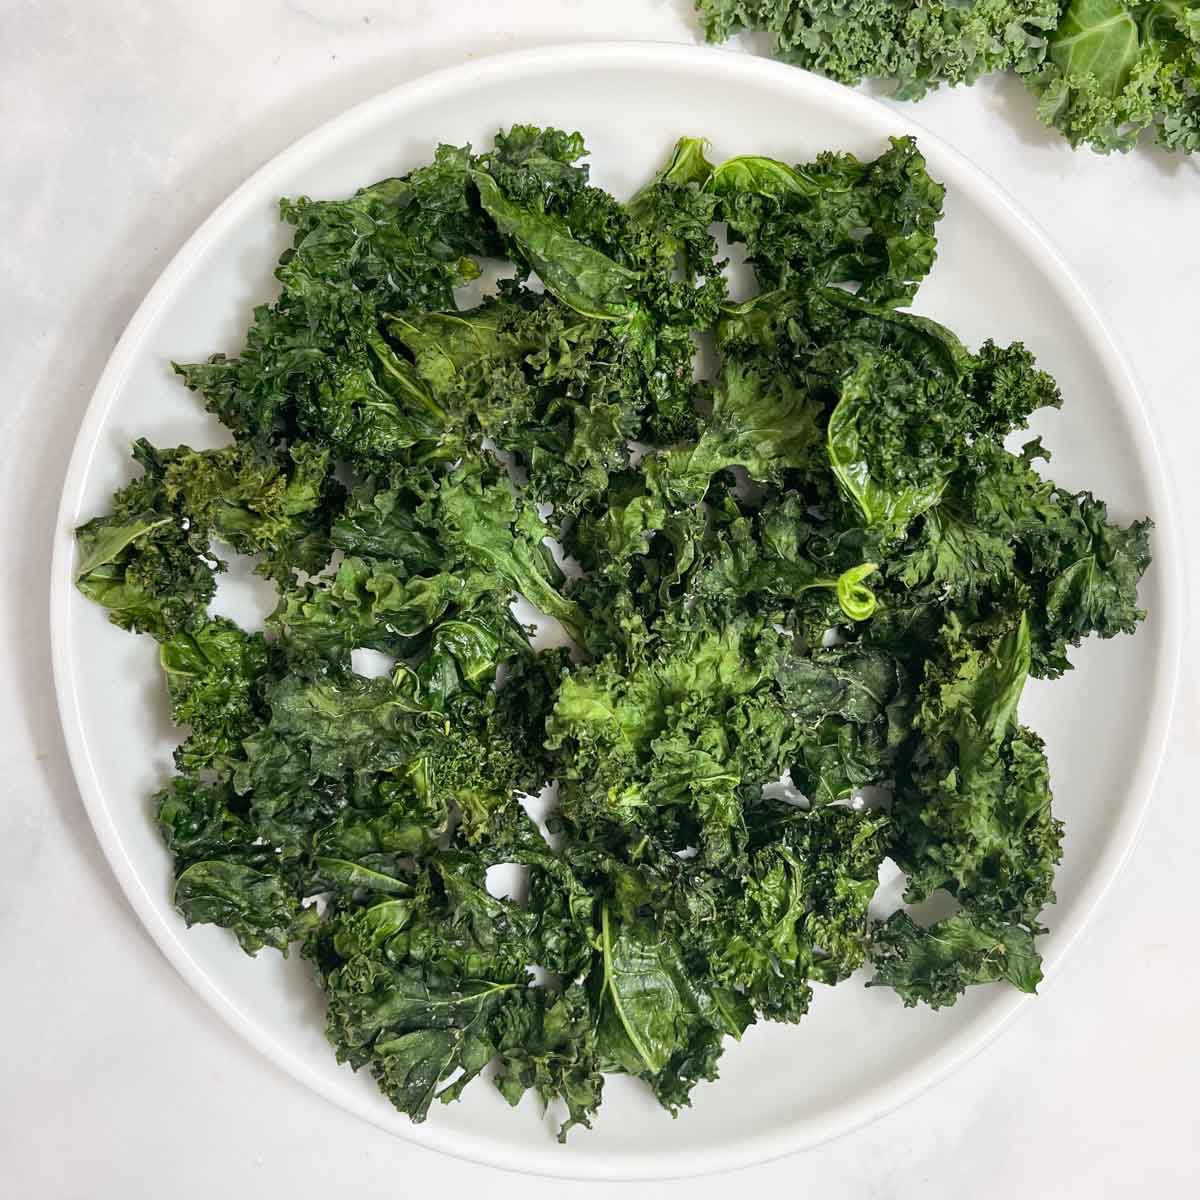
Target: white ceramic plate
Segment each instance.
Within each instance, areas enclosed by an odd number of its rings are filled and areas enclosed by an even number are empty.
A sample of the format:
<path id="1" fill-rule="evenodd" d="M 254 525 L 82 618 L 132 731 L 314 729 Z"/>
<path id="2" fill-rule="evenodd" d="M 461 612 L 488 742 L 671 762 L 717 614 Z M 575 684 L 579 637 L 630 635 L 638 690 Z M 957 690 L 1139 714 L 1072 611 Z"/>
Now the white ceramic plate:
<path id="1" fill-rule="evenodd" d="M 978 988 L 950 1011 L 905 1010 L 886 989 L 818 988 L 811 1015 L 798 1027 L 759 1024 L 725 1054 L 720 1082 L 697 1089 L 693 1108 L 674 1121 L 629 1079 L 610 1078 L 595 1132 L 579 1131 L 561 1148 L 530 1098 L 514 1113 L 491 1087 L 477 1083 L 459 1105 L 435 1108 L 426 1124 L 414 1127 L 379 1096 L 370 1080 L 336 1064 L 322 1034 L 323 1003 L 304 963 L 265 952 L 251 961 L 222 930 L 186 929 L 169 904 L 169 864 L 146 799 L 168 776 L 173 742 L 152 642 L 118 631 L 73 589 L 73 526 L 100 510 L 131 471 L 127 445 L 140 434 L 159 444 L 221 445 L 223 433 L 173 377 L 168 362 L 239 350 L 251 306 L 273 295 L 271 269 L 287 235 L 276 222 L 275 199 L 284 193 L 334 197 L 427 160 L 437 140 L 486 146 L 497 127 L 520 121 L 581 129 L 592 149 L 595 181 L 622 195 L 649 177 L 681 133 L 708 136 L 716 158 L 755 151 L 797 162 L 829 147 L 875 156 L 889 134 L 916 132 L 933 173 L 949 186 L 939 261 L 917 307 L 948 322 L 969 341 L 1023 338 L 1061 382 L 1068 404 L 1037 424 L 1054 453 L 1053 476 L 1067 486 L 1095 488 L 1123 521 L 1149 513 L 1157 520 L 1156 561 L 1141 594 L 1151 617 L 1135 638 L 1088 644 L 1074 655 L 1078 669 L 1052 687 L 1030 686 L 1022 717 L 1047 737 L 1058 811 L 1067 821 L 1066 853 L 1044 945 L 1048 970 L 1040 1004 L 1055 1004 L 1054 969 L 1132 847 L 1165 741 L 1175 684 L 1181 610 L 1170 511 L 1150 427 L 1127 369 L 1089 301 L 1044 237 L 986 177 L 943 144 L 888 108 L 806 73 L 741 55 L 667 45 L 612 44 L 553 48 L 495 58 L 433 75 L 364 104 L 302 140 L 252 177 L 196 232 L 151 291 L 113 354 L 86 416 L 67 477 L 56 539 L 51 617 L 58 696 L 71 759 L 95 830 L 134 908 L 177 969 L 241 1034 L 296 1078 L 353 1113 L 425 1146 L 505 1168 L 585 1178 L 649 1178 L 722 1170 L 809 1146 L 859 1125 L 906 1100 L 976 1052 L 1025 1002 L 1013 989 Z M 264 603 L 248 577 L 222 582 L 218 606 L 244 618 Z"/>

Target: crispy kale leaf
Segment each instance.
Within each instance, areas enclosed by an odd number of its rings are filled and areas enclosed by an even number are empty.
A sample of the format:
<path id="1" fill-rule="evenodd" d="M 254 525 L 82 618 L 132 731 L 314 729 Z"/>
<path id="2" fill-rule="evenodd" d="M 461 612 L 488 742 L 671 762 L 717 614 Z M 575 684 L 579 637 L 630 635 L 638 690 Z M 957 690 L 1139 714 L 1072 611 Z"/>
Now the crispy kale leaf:
<path id="1" fill-rule="evenodd" d="M 851 154 L 822 153 L 814 162 L 795 167 L 767 158 L 751 156 L 730 159 L 715 169 L 704 187 L 718 198 L 717 213 L 728 222 L 731 237 L 746 244 L 746 258 L 754 267 L 763 291 L 786 285 L 797 275 L 817 284 L 855 283 L 863 300 L 889 305 L 909 302 L 935 259 L 934 223 L 941 217 L 944 188 L 925 173 L 925 162 L 911 138 L 893 138 L 891 148 L 873 162 L 863 163 Z"/>
<path id="2" fill-rule="evenodd" d="M 111 513 L 91 519 L 77 530 L 79 556 L 75 583 L 84 594 L 107 609 L 111 622 L 131 631 L 149 633 L 160 639 L 202 622 L 207 604 L 215 593 L 214 573 L 221 568 L 209 551 L 206 530 L 194 527 L 168 495 L 163 456 L 143 439 L 134 444 L 133 454 L 144 474 L 114 494 Z"/>

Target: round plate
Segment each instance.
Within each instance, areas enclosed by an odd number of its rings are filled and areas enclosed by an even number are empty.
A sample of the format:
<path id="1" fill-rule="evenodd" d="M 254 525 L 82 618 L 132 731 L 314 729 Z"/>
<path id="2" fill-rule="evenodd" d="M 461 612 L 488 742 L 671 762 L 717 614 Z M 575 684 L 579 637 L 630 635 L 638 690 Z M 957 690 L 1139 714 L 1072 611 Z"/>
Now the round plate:
<path id="1" fill-rule="evenodd" d="M 272 266 L 288 235 L 276 220 L 276 198 L 287 193 L 334 198 L 427 161 L 437 141 L 485 147 L 498 127 L 525 121 L 582 130 L 592 153 L 595 181 L 622 196 L 649 177 L 682 133 L 708 137 L 716 160 L 737 153 L 762 153 L 799 162 L 829 147 L 874 157 L 890 135 L 916 132 L 932 173 L 949 187 L 938 262 L 917 307 L 948 322 L 966 341 L 1023 339 L 1061 383 L 1068 403 L 1036 426 L 1054 452 L 1053 477 L 1070 488 L 1094 487 L 1122 522 L 1149 513 L 1156 519 L 1156 562 L 1141 592 L 1151 616 L 1135 637 L 1087 644 L 1073 655 L 1078 668 L 1052 687 L 1030 685 L 1021 716 L 1047 738 L 1058 810 L 1068 827 L 1056 907 L 1049 911 L 1043 1004 L 1055 1004 L 1054 970 L 1130 850 L 1148 799 L 1169 725 L 1180 636 L 1180 599 L 1169 504 L 1152 433 L 1127 368 L 1078 283 L 1038 229 L 978 169 L 889 108 L 804 72 L 739 54 L 668 45 L 612 44 L 552 48 L 494 58 L 426 77 L 360 106 L 302 140 L 254 175 L 192 236 L 148 295 L 112 356 L 83 423 L 65 485 L 53 569 L 53 657 L 63 726 L 82 796 L 108 858 L 137 913 L 177 969 L 241 1034 L 297 1079 L 352 1112 L 427 1147 L 509 1169 L 586 1178 L 651 1178 L 727 1169 L 809 1146 L 867 1121 L 911 1097 L 976 1052 L 1026 1001 L 1004 986 L 975 989 L 949 1011 L 906 1010 L 887 989 L 817 987 L 810 1016 L 798 1027 L 760 1023 L 726 1051 L 719 1081 L 696 1089 L 693 1107 L 673 1122 L 633 1080 L 610 1077 L 595 1131 L 576 1130 L 563 1148 L 530 1096 L 515 1113 L 484 1083 L 416 1127 L 389 1107 L 369 1079 L 337 1065 L 323 1035 L 323 1002 L 305 963 L 266 952 L 251 961 L 221 929 L 185 926 L 170 906 L 170 866 L 147 801 L 169 773 L 174 740 L 151 640 L 122 633 L 73 588 L 73 527 L 100 510 L 131 471 L 127 446 L 139 434 L 159 444 L 221 445 L 224 434 L 171 374 L 170 362 L 239 350 L 252 305 L 273 296 Z M 263 610 L 264 596 L 244 577 L 223 579 L 216 605 L 243 618 Z"/>

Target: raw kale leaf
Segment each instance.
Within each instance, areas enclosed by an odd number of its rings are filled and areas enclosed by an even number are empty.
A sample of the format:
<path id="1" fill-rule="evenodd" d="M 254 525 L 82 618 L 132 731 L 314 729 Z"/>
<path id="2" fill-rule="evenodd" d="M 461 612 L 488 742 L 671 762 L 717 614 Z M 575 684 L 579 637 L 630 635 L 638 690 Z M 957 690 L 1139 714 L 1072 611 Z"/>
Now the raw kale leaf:
<path id="1" fill-rule="evenodd" d="M 892 81 L 896 98 L 916 100 L 941 84 L 970 84 L 991 71 L 1014 71 L 1037 96 L 1037 115 L 1076 146 L 1085 144 L 1102 153 L 1132 148 L 1142 130 L 1152 129 L 1158 143 L 1171 151 L 1189 152 L 1200 149 L 1200 24 L 1195 4 L 1187 0 L 1128 4 L 1127 0 L 976 0 L 968 4 L 940 0 L 694 0 L 706 38 L 720 42 L 749 29 L 772 34 L 776 57 L 851 85 L 870 77 Z"/>

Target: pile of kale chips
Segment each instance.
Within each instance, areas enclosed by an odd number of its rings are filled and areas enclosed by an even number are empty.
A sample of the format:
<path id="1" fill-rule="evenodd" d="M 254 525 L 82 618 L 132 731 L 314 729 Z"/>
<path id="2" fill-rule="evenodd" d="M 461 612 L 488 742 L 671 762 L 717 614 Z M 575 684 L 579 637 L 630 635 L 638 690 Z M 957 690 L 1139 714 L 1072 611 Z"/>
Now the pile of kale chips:
<path id="1" fill-rule="evenodd" d="M 798 1021 L 818 983 L 838 983 L 866 964 L 907 1003 L 951 1004 L 967 985 L 1002 979 L 1031 992 L 1041 976 L 1034 943 L 1061 849 L 1041 739 L 1016 717 L 1024 681 L 1066 671 L 1068 645 L 1134 629 L 1150 523 L 1116 527 L 1091 493 L 1067 493 L 1038 473 L 1039 441 L 1011 454 L 1002 439 L 1060 394 L 1021 344 L 969 350 L 943 325 L 901 311 L 933 263 L 943 196 L 912 140 L 898 139 L 873 163 L 831 152 L 800 168 L 754 156 L 711 166 L 698 139 L 682 139 L 660 174 L 625 204 L 590 184 L 580 135 L 516 126 L 484 154 L 442 145 L 429 165 L 338 202 L 283 201 L 295 240 L 278 264 L 279 300 L 256 310 L 242 355 L 176 369 L 234 435 L 225 449 L 134 447 L 142 474 L 79 531 L 79 587 L 121 626 L 157 638 L 174 720 L 188 730 L 156 812 L 176 867 L 175 902 L 186 920 L 227 926 L 248 952 L 300 942 L 328 996 L 328 1034 L 340 1059 L 369 1068 L 393 1104 L 420 1121 L 435 1096 L 452 1100 L 490 1061 L 510 1102 L 531 1088 L 586 1125 L 600 1101 L 604 1071 L 638 1075 L 673 1112 L 716 1070 L 723 1043 L 757 1020 Z M 279 594 L 264 634 L 208 614 L 225 547 L 252 557 Z M 887 857 L 906 873 L 908 901 L 948 891 L 957 913 L 925 929 L 902 911 L 879 923 L 867 911 Z M 758 294 L 731 304 L 714 234 L 721 222 L 755 272 Z M 536 651 L 510 609 L 518 595 L 563 626 L 574 645 Z M 464 312 L 455 297 L 490 258 L 514 265 L 496 293 Z M 526 895 L 492 896 L 484 874 L 499 863 L 526 869 Z M 390 676 L 356 674 L 351 652 L 365 647 L 395 658 Z M 558 806 L 540 826 L 521 802 L 553 780 Z M 566 579 L 548 538 L 580 568 Z"/>

